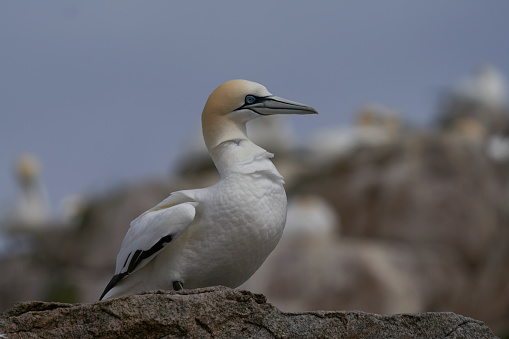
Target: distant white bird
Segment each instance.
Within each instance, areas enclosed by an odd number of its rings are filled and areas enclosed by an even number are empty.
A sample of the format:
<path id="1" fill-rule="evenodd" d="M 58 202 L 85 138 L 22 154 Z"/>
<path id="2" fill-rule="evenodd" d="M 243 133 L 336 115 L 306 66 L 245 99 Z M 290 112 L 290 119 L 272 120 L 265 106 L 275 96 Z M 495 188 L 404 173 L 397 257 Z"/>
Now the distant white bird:
<path id="1" fill-rule="evenodd" d="M 508 90 L 507 83 L 503 74 L 494 67 L 488 64 L 484 64 L 479 66 L 471 76 L 463 80 L 453 88 L 453 95 L 459 99 L 471 101 L 492 108 L 500 108 L 506 105 L 507 95 Z"/>
<path id="2" fill-rule="evenodd" d="M 358 118 L 355 126 L 349 127 L 332 127 L 319 131 L 313 135 L 306 148 L 308 152 L 307 161 L 320 167 L 328 166 L 335 163 L 339 160 L 349 156 L 363 147 L 375 147 L 388 144 L 394 142 L 400 136 L 402 125 L 399 112 L 395 110 L 376 105 L 367 105 L 360 107 L 357 113 Z"/>
<path id="3" fill-rule="evenodd" d="M 505 161 L 509 160 L 509 137 L 501 135 L 495 135 L 490 137 L 486 145 L 487 151 L 488 156 L 492 159 L 496 161 Z"/>
<path id="4" fill-rule="evenodd" d="M 13 208 L 7 212 L 3 222 L 5 230 L 10 233 L 25 232 L 30 232 L 49 225 L 51 216 L 49 200 L 46 193 L 44 186 L 40 179 L 40 164 L 37 158 L 31 154 L 23 154 L 18 157 L 15 166 L 15 172 L 16 178 L 19 184 L 19 196 Z"/>
<path id="5" fill-rule="evenodd" d="M 115 274 L 103 292 L 101 299 L 135 293 L 143 290 L 196 288 L 217 285 L 236 287 L 246 281 L 260 266 L 277 244 L 282 234 L 286 218 L 286 194 L 283 187 L 284 180 L 270 160 L 274 156 L 249 140 L 246 133 L 246 122 L 261 116 L 276 114 L 317 114 L 315 110 L 308 106 L 274 96 L 262 85 L 244 80 L 232 80 L 221 85 L 209 96 L 202 114 L 202 129 L 207 148 L 220 174 L 220 181 L 208 188 L 174 192 L 166 199 L 134 220 L 124 239 L 117 258 Z"/>

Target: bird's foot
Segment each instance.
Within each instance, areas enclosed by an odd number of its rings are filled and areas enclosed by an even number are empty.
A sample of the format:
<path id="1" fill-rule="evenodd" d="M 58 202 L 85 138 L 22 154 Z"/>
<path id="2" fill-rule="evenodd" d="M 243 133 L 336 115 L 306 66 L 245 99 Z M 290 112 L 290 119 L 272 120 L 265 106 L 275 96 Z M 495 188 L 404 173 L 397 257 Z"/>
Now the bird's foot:
<path id="1" fill-rule="evenodd" d="M 184 290 L 183 285 L 180 281 L 174 281 L 173 283 L 173 287 L 175 291 L 177 291 Z"/>

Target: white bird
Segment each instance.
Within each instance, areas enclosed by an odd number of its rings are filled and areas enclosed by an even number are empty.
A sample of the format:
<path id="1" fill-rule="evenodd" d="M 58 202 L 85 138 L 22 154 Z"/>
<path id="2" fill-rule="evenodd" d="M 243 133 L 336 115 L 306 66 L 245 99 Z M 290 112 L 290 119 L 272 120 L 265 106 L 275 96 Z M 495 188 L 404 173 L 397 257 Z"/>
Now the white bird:
<path id="1" fill-rule="evenodd" d="M 5 217 L 2 221 L 7 232 L 12 233 L 29 233 L 43 228 L 51 223 L 50 206 L 45 188 L 40 177 L 40 163 L 35 155 L 29 154 L 23 154 L 16 160 L 15 173 L 19 183 L 20 190 L 18 199 L 15 205 L 11 210 L 7 212 Z"/>
<path id="2" fill-rule="evenodd" d="M 151 209 L 145 212 L 133 221 L 124 239 L 117 258 L 115 275 L 106 287 L 100 299 L 122 296 L 146 290 L 195 288 L 218 285 L 234 288 L 246 281 L 261 265 L 277 244 L 282 234 L 285 223 L 287 198 L 283 186 L 284 180 L 270 160 L 274 156 L 249 140 L 246 131 L 246 122 L 261 116 L 277 114 L 317 114 L 316 110 L 308 106 L 274 96 L 262 85 L 244 80 L 231 80 L 221 85 L 209 96 L 202 114 L 202 126 L 205 143 L 220 175 L 220 179 L 215 185 L 201 189 L 177 191 Z"/>
<path id="3" fill-rule="evenodd" d="M 308 143 L 306 147 L 308 154 L 307 158 L 308 162 L 316 165 L 322 168 L 332 165 L 341 159 L 348 157 L 362 148 L 371 148 L 389 144 L 395 141 L 400 136 L 401 124 L 398 111 L 377 105 L 365 105 L 360 108 L 357 113 L 358 117 L 356 125 L 352 127 L 334 127 L 322 130 L 315 134 Z"/>
<path id="4" fill-rule="evenodd" d="M 494 67 L 488 64 L 484 64 L 479 66 L 471 76 L 461 81 L 453 89 L 453 93 L 458 99 L 470 101 L 491 108 L 500 109 L 506 105 L 508 86 L 505 78 L 501 72 Z"/>

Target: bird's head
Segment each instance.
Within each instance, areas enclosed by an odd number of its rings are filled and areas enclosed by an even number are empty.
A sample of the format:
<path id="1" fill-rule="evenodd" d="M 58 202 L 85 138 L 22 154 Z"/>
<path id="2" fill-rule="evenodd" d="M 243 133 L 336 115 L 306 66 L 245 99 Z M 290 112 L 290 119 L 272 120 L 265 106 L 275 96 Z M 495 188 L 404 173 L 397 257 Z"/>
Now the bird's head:
<path id="1" fill-rule="evenodd" d="M 254 82 L 238 79 L 225 82 L 215 89 L 209 97 L 205 105 L 202 115 L 202 125 L 205 141 L 209 150 L 224 141 L 239 138 L 246 137 L 245 124 L 248 121 L 264 115 L 287 114 L 317 114 L 316 110 L 309 106 L 275 96 L 270 93 L 263 85 Z"/>
<path id="2" fill-rule="evenodd" d="M 27 184 L 36 181 L 40 171 L 40 165 L 38 159 L 34 155 L 30 154 L 23 154 L 17 159 L 16 163 L 15 172 L 18 179 L 22 184 Z"/>

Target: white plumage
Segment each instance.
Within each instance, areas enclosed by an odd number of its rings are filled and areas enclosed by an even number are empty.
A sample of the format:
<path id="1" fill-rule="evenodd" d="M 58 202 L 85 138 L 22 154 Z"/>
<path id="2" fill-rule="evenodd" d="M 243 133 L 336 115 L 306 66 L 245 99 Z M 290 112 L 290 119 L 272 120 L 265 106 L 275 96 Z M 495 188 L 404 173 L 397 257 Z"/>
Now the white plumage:
<path id="1" fill-rule="evenodd" d="M 19 196 L 13 208 L 6 213 L 6 217 L 1 221 L 6 231 L 11 234 L 22 233 L 30 233 L 47 227 L 51 222 L 50 206 L 46 191 L 41 179 L 40 161 L 33 154 L 23 154 L 17 159 L 15 170 L 19 185 Z"/>
<path id="2" fill-rule="evenodd" d="M 471 76 L 464 79 L 457 84 L 453 90 L 454 96 L 458 99 L 465 100 L 469 102 L 473 102 L 491 108 L 500 108 L 505 106 L 506 104 L 508 88 L 506 80 L 502 73 L 500 72 L 494 67 L 488 64 L 484 64 L 479 66 Z"/>
<path id="3" fill-rule="evenodd" d="M 145 290 L 195 288 L 216 285 L 224 285 L 234 288 L 246 281 L 260 266 L 277 244 L 282 234 L 286 218 L 286 196 L 283 186 L 284 180 L 270 160 L 274 156 L 251 142 L 246 135 L 246 122 L 263 115 L 280 114 L 316 114 L 315 110 L 308 106 L 274 96 L 262 85 L 244 80 L 232 80 L 221 85 L 210 95 L 202 114 L 202 127 L 206 146 L 220 174 L 220 181 L 208 188 L 174 192 L 166 199 L 134 220 L 124 239 L 117 260 L 115 274 L 100 299 L 130 294 Z"/>

